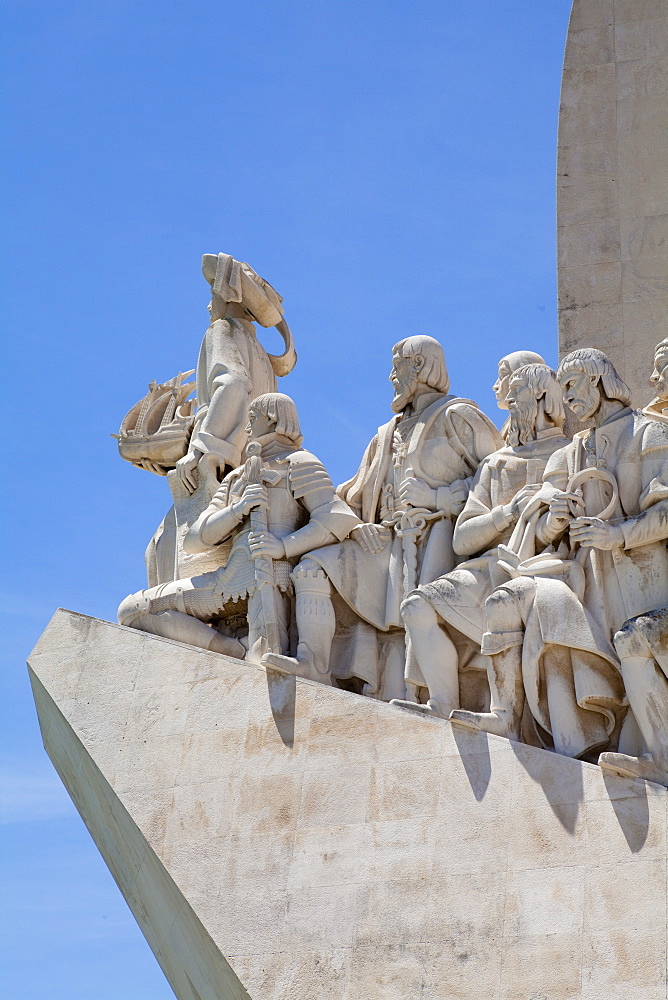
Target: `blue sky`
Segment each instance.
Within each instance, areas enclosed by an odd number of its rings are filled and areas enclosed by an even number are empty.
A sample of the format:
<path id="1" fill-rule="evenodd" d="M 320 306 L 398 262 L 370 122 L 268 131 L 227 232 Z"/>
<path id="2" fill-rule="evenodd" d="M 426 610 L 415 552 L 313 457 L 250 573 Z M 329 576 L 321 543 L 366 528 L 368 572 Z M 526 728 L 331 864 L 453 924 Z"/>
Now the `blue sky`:
<path id="1" fill-rule="evenodd" d="M 560 74 L 570 0 L 365 0 L 279 0 L 201 5 L 140 0 L 4 0 L 3 298 L 6 333 L 4 541 L 5 561 L 0 607 L 5 635 L 2 850 L 5 905 L 5 995 L 15 1000 L 110 1000 L 122 996 L 159 1000 L 173 995 L 42 749 L 23 661 L 57 605 L 111 620 L 122 597 L 143 585 L 143 549 L 170 503 L 166 481 L 123 464 L 109 435 L 148 384 L 194 366 L 206 321 L 207 287 L 200 273 L 201 253 L 224 251 L 249 262 L 281 292 L 299 355 L 297 369 L 280 384 L 298 403 L 307 446 L 322 458 L 337 483 L 351 476 L 374 429 L 389 417 L 390 346 L 412 332 L 435 335 L 445 346 L 454 392 L 475 399 L 500 424 L 491 391 L 498 356 L 520 348 L 536 349 L 556 363 L 555 160 Z M 270 351 L 279 347 L 275 331 L 260 334 Z"/>

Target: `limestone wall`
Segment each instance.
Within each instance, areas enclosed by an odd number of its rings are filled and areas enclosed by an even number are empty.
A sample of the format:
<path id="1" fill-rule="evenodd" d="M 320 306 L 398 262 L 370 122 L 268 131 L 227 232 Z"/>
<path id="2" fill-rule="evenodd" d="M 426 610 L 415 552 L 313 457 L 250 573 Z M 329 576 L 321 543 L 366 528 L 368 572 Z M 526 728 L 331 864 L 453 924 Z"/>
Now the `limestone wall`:
<path id="1" fill-rule="evenodd" d="M 653 395 L 648 384 L 655 344 L 668 335 L 668 3 L 664 0 L 574 0 L 566 47 L 560 109 L 557 198 L 559 284 L 559 356 L 579 347 L 593 346 L 607 352 L 633 391 L 633 405 L 644 405 Z"/>
<path id="2" fill-rule="evenodd" d="M 241 1000 L 248 993 L 253 1000 L 538 1000 L 664 1000 L 666 949 L 666 844 L 668 791 L 652 784 L 604 776 L 598 767 L 407 713 L 400 709 L 69 612 L 57 612 L 29 660 L 44 743 L 180 1000 Z"/>

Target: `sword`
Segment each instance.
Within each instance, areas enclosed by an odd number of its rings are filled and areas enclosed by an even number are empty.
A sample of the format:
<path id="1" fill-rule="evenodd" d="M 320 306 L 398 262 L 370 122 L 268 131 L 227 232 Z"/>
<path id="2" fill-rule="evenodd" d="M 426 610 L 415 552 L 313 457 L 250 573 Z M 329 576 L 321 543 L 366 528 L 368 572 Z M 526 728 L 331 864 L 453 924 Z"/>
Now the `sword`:
<path id="1" fill-rule="evenodd" d="M 266 652 L 281 653 L 279 618 L 273 560 L 269 557 L 259 554 L 253 557 L 254 573 L 257 589 L 260 594 L 264 636 L 267 644 Z M 250 441 L 246 447 L 247 459 L 244 466 L 244 477 L 248 484 L 266 484 L 271 487 L 275 485 L 281 478 L 279 473 L 264 466 L 261 457 L 261 444 L 256 441 Z M 266 508 L 256 507 L 250 511 L 251 531 L 268 533 L 268 518 Z"/>

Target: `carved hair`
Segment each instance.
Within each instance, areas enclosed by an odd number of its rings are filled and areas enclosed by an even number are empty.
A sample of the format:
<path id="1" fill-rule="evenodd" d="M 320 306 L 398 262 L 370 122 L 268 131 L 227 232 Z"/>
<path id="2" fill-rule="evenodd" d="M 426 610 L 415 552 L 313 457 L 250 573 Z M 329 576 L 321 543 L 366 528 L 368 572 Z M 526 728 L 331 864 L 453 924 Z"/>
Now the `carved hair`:
<path id="1" fill-rule="evenodd" d="M 291 440 L 298 449 L 303 441 L 296 407 L 294 402 L 288 395 L 281 393 L 268 393 L 259 396 L 251 401 L 250 408 L 264 415 L 276 425 L 276 433 Z"/>
<path id="2" fill-rule="evenodd" d="M 592 348 L 584 348 L 575 351 L 566 356 L 560 363 L 557 373 L 557 377 L 560 381 L 566 373 L 573 371 L 581 372 L 590 376 L 598 376 L 604 392 L 608 399 L 617 400 L 626 405 L 630 404 L 631 396 L 630 389 L 618 374 L 610 359 L 602 351 Z"/>
<path id="3" fill-rule="evenodd" d="M 405 358 L 422 357 L 424 363 L 418 375 L 420 382 L 433 389 L 443 393 L 449 393 L 450 381 L 446 365 L 443 348 L 439 342 L 433 338 L 425 335 L 415 335 L 398 342 L 393 349 L 393 353 Z"/>
<path id="4" fill-rule="evenodd" d="M 665 338 L 657 344 L 655 348 L 654 355 L 655 359 L 659 354 L 664 355 L 668 355 L 668 338 Z"/>
<path id="5" fill-rule="evenodd" d="M 544 364 L 530 364 L 520 368 L 513 372 L 510 378 L 510 386 L 517 379 L 522 379 L 538 401 L 544 397 L 544 409 L 545 413 L 557 427 L 562 427 L 565 421 L 565 411 L 562 388 L 557 379 L 556 373 L 548 366 Z"/>

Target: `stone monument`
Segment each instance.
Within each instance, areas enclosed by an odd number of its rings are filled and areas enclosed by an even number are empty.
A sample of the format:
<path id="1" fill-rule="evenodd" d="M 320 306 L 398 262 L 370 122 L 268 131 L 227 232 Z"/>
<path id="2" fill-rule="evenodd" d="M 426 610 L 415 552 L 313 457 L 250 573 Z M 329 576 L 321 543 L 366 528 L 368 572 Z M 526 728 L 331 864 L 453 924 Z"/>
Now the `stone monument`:
<path id="1" fill-rule="evenodd" d="M 581 347 L 597 347 L 606 353 L 631 387 L 633 406 L 644 406 L 650 397 L 646 374 L 655 344 L 668 332 L 668 90 L 668 10 L 665 0 L 574 0 L 566 46 L 559 122 L 557 188 L 559 317 L 559 345 L 561 355 Z"/>
<path id="2" fill-rule="evenodd" d="M 297 362 L 280 295 L 248 265 L 225 254 L 203 256 L 203 272 L 212 289 L 211 316 L 195 370 L 158 385 L 128 412 L 118 436 L 121 457 L 168 480 L 174 504 L 146 551 L 147 583 L 120 603 L 118 625 L 58 610 L 30 657 L 29 666 L 44 744 L 179 1000 L 478 1000 L 666 1000 L 668 781 L 668 383 L 664 225 L 667 164 L 657 95 L 668 48 L 666 0 L 575 0 L 567 44 L 559 144 L 560 365 L 555 373 L 538 354 L 515 346 L 499 361 L 495 394 L 509 416 L 502 435 L 474 401 L 451 393 L 443 346 L 419 333 L 392 346 L 393 417 L 379 428 L 351 479 L 336 488 L 316 455 L 304 448 L 296 404 L 275 383 Z M 286 352 L 273 358 L 257 342 L 254 322 L 280 329 Z"/>

